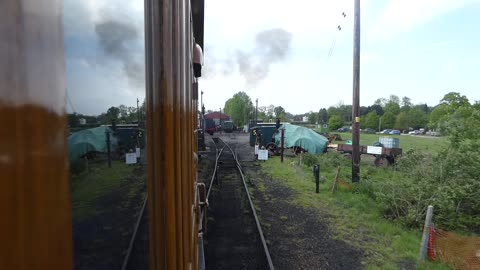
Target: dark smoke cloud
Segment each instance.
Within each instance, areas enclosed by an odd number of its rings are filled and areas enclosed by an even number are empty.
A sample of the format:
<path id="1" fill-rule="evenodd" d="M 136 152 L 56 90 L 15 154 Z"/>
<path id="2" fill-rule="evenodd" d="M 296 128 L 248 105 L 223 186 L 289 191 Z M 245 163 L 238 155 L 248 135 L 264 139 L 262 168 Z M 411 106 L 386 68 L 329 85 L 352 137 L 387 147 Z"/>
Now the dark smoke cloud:
<path id="1" fill-rule="evenodd" d="M 292 34 L 284 29 L 278 28 L 267 30 L 257 33 L 256 38 L 256 47 L 253 51 L 249 53 L 238 51 L 237 54 L 237 60 L 240 72 L 245 78 L 247 87 L 255 87 L 257 84 L 268 76 L 270 70 L 270 66 L 274 63 L 281 61 L 288 55 L 292 38 Z"/>
<path id="2" fill-rule="evenodd" d="M 143 58 L 143 51 L 139 51 L 138 43 L 141 42 L 141 35 L 138 28 L 133 22 L 128 22 L 128 20 L 105 19 L 95 24 L 95 30 L 100 44 L 105 54 L 115 60 L 121 61 L 124 72 L 132 86 L 137 89 L 144 89 L 144 75 L 145 74 Z"/>
<path id="3" fill-rule="evenodd" d="M 255 39 L 255 47 L 250 51 L 238 50 L 232 53 L 228 53 L 226 59 L 219 59 L 215 58 L 214 53 L 210 49 L 206 53 L 206 58 L 205 65 L 208 70 L 208 77 L 214 77 L 219 70 L 222 75 L 227 76 L 233 74 L 238 66 L 238 71 L 245 79 L 245 83 L 248 88 L 253 88 L 268 76 L 272 64 L 283 60 L 288 56 L 292 37 L 292 33 L 280 28 L 276 28 L 263 31 L 256 34 Z"/>

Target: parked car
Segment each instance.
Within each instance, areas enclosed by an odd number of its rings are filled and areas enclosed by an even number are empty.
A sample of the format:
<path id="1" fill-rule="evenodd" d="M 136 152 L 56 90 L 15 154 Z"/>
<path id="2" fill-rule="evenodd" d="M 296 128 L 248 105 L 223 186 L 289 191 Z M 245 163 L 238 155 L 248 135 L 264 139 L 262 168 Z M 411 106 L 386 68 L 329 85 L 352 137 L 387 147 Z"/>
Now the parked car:
<path id="1" fill-rule="evenodd" d="M 375 132 L 375 130 L 370 128 L 365 128 L 367 129 L 363 129 L 362 132 L 365 133 L 374 134 Z"/>
<path id="2" fill-rule="evenodd" d="M 386 129 L 378 133 L 381 134 L 391 134 L 389 133 L 393 130 L 389 129 Z"/>
<path id="3" fill-rule="evenodd" d="M 398 130 L 392 130 L 392 132 L 391 130 L 389 134 L 392 135 L 399 135 L 402 133 Z"/>
<path id="4" fill-rule="evenodd" d="M 412 131 L 411 131 L 407 134 L 412 135 L 419 135 L 422 133 L 418 130 L 414 130 Z"/>
<path id="5" fill-rule="evenodd" d="M 336 131 L 341 132 L 349 132 L 350 130 L 351 129 L 347 127 L 344 127 L 340 128 Z"/>

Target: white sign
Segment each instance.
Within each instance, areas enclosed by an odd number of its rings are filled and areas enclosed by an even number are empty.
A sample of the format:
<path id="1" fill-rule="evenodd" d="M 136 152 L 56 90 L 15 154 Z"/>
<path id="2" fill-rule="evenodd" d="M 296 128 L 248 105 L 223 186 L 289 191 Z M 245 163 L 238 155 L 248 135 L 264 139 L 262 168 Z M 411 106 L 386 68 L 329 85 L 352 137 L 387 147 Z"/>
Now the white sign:
<path id="1" fill-rule="evenodd" d="M 258 160 L 268 160 L 268 150 L 259 150 L 258 153 Z"/>
<path id="2" fill-rule="evenodd" d="M 259 145 L 255 145 L 255 155 L 258 155 L 259 147 Z"/>
<path id="3" fill-rule="evenodd" d="M 367 146 L 367 153 L 370 154 L 374 154 L 381 155 L 382 153 L 382 147 L 374 146 Z"/>
<path id="4" fill-rule="evenodd" d="M 140 148 L 136 148 L 136 156 L 138 159 L 141 155 L 140 154 Z"/>
<path id="5" fill-rule="evenodd" d="M 136 153 L 127 153 L 126 156 L 126 164 L 136 164 L 137 162 L 137 158 Z"/>

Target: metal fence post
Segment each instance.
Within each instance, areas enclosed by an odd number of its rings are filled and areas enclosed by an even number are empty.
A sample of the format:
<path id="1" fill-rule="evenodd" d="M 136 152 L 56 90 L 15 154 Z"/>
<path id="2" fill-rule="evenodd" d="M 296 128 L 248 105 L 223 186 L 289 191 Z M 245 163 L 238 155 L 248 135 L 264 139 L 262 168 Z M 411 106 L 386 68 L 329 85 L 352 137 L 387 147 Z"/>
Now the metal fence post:
<path id="1" fill-rule="evenodd" d="M 427 212 L 424 226 L 422 238 L 420 248 L 419 261 L 424 261 L 426 257 L 428 246 L 429 235 L 431 224 L 432 226 L 433 206 L 429 205 L 427 209 Z"/>

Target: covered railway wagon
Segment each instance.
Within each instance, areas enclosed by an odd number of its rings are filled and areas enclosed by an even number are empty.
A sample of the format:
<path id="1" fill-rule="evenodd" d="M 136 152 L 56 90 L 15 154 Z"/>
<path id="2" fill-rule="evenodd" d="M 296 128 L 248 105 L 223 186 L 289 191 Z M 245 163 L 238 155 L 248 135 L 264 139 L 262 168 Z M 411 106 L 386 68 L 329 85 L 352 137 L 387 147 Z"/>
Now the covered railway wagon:
<path id="1" fill-rule="evenodd" d="M 0 5 L 1 36 L 0 41 L 0 120 L 11 129 L 0 133 L 0 169 L 1 173 L 0 194 L 2 201 L 0 213 L 6 222 L 0 222 L 0 269 L 41 269 L 60 270 L 73 269 L 72 228 L 68 166 L 64 48 L 62 18 L 63 8 L 61 0 L 3 0 Z M 196 43 L 203 48 L 203 32 L 204 0 L 199 0 L 146 0 L 145 5 L 145 17 L 147 134 L 148 194 L 150 269 L 199 269 L 198 242 L 198 211 L 195 159 L 197 140 L 194 130 L 198 126 L 196 114 L 197 110 L 198 85 L 194 76 L 193 51 Z"/>

